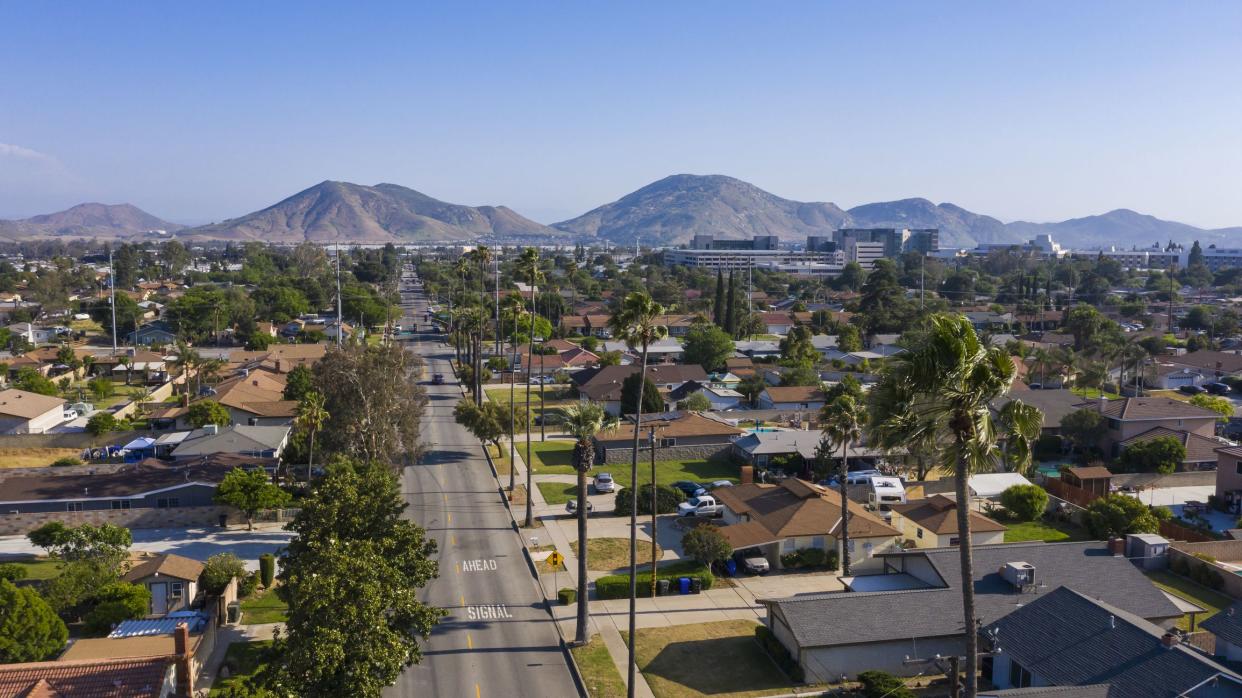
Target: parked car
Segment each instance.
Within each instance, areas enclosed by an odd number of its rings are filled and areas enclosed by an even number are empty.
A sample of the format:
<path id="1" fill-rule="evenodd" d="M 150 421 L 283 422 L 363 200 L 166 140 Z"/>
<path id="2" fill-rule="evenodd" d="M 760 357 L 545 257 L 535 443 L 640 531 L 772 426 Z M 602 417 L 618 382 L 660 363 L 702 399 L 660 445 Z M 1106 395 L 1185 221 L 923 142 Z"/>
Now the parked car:
<path id="1" fill-rule="evenodd" d="M 440 373 L 433 374 L 432 383 L 434 385 L 441 385 L 445 384 L 445 380 L 444 375 Z"/>
<path id="2" fill-rule="evenodd" d="M 733 557 L 739 567 L 744 571 L 750 574 L 762 575 L 770 571 L 770 566 L 768 561 L 755 547 L 743 550 L 735 551 Z"/>
<path id="3" fill-rule="evenodd" d="M 555 384 L 555 378 L 552 376 L 532 376 L 529 381 L 529 385 L 548 385 Z"/>
<path id="4" fill-rule="evenodd" d="M 610 473 L 598 473 L 594 479 L 594 487 L 597 493 L 613 492 L 615 489 L 615 483 Z"/>
<path id="5" fill-rule="evenodd" d="M 686 501 L 679 504 L 678 511 L 679 516 L 692 517 L 714 517 L 723 515 L 723 507 L 717 502 L 715 498 L 707 495 L 693 497 Z"/>
<path id="6" fill-rule="evenodd" d="M 76 409 L 66 407 L 63 412 L 63 421 L 71 421 L 77 419 L 79 415 Z"/>
<path id="7" fill-rule="evenodd" d="M 714 490 L 720 488 L 727 487 L 731 487 L 735 484 L 729 480 L 718 480 L 711 482 L 707 489 Z"/>
<path id="8" fill-rule="evenodd" d="M 1204 388 L 1192 385 L 1178 387 L 1179 392 L 1189 395 L 1197 395 L 1207 392 Z"/>
<path id="9" fill-rule="evenodd" d="M 570 514 L 577 514 L 577 500 L 576 499 L 570 499 L 566 504 L 566 511 Z M 587 503 L 587 511 L 589 515 L 593 510 L 593 505 L 589 500 Z"/>
<path id="10" fill-rule="evenodd" d="M 1206 391 L 1211 394 L 1220 396 L 1227 395 L 1230 391 L 1229 385 L 1221 382 L 1211 382 L 1213 383 L 1208 383 L 1203 386 Z"/>
<path id="11" fill-rule="evenodd" d="M 706 491 L 705 487 L 697 482 L 689 481 L 676 481 L 671 486 L 682 491 L 686 497 L 694 497 Z"/>
<path id="12" fill-rule="evenodd" d="M 848 472 L 846 478 L 846 485 L 868 484 L 873 477 L 881 477 L 882 473 L 878 470 L 872 469 L 867 469 Z M 834 476 L 826 480 L 817 483 L 828 487 L 835 487 L 839 486 L 839 477 Z"/>

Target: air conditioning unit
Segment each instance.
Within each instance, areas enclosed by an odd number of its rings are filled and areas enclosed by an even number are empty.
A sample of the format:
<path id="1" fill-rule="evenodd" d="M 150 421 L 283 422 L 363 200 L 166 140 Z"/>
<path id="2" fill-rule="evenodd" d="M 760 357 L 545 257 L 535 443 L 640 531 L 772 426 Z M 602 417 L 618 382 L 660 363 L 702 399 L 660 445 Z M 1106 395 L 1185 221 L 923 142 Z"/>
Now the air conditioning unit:
<path id="1" fill-rule="evenodd" d="M 1035 577 L 1035 567 L 1029 563 L 1020 561 L 1006 563 L 1001 569 L 1000 573 L 1003 578 L 1019 590 L 1023 590 L 1034 586 L 1036 582 Z"/>

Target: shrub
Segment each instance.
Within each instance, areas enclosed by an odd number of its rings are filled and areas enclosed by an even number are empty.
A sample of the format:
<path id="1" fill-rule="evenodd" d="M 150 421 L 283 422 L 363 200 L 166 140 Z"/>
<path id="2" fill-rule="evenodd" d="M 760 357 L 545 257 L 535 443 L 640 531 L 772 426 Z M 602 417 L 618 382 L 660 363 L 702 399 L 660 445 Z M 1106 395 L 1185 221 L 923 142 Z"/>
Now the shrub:
<path id="1" fill-rule="evenodd" d="M 5 563 L 0 565 L 0 580 L 6 580 L 10 582 L 15 582 L 26 578 L 28 573 L 24 566 L 14 563 Z"/>
<path id="2" fill-rule="evenodd" d="M 781 554 L 780 558 L 782 567 L 788 569 L 794 569 L 801 567 L 802 561 L 801 551 L 797 551 Z"/>
<path id="3" fill-rule="evenodd" d="M 90 634 L 100 635 L 105 634 L 116 624 L 126 620 L 141 618 L 147 615 L 151 600 L 150 592 L 145 586 L 123 582 L 116 582 L 103 586 L 92 599 L 98 603 L 84 618 L 86 631 Z"/>
<path id="4" fill-rule="evenodd" d="M 1048 500 L 1048 493 L 1041 487 L 1034 485 L 1014 485 L 1001 492 L 1001 503 L 1008 512 L 1015 518 L 1021 521 L 1032 521 L 1041 517 L 1046 508 Z"/>
<path id="5" fill-rule="evenodd" d="M 835 549 L 827 551 L 825 564 L 828 569 L 835 572 L 839 567 L 840 562 L 839 557 L 839 552 Z"/>
<path id="6" fill-rule="evenodd" d="M 709 564 L 713 562 L 726 560 L 732 553 L 733 549 L 717 526 L 708 524 L 697 526 L 684 534 L 682 541 L 683 548 L 687 555 L 701 563 Z"/>
<path id="7" fill-rule="evenodd" d="M 264 553 L 259 557 L 261 585 L 265 588 L 269 588 L 273 585 L 275 570 L 275 556 L 270 553 Z"/>
<path id="8" fill-rule="evenodd" d="M 557 594 L 558 602 L 562 605 L 570 605 L 576 602 L 576 590 L 572 588 L 561 588 Z"/>
<path id="9" fill-rule="evenodd" d="M 1134 533 L 1152 533 L 1157 532 L 1161 518 L 1169 517 L 1169 510 L 1165 508 L 1151 508 L 1137 499 L 1123 494 L 1110 494 L 1098 498 L 1091 502 L 1087 510 L 1087 525 L 1093 536 L 1102 539 Z"/>
<path id="10" fill-rule="evenodd" d="M 915 698 L 915 694 L 909 689 L 901 679 L 891 674 L 881 671 L 872 670 L 860 673 L 857 678 L 862 685 L 861 695 L 865 698 Z"/>
<path id="11" fill-rule="evenodd" d="M 1061 455 L 1062 449 L 1062 442 L 1060 436 L 1053 434 L 1046 434 L 1040 436 L 1033 447 L 1033 457 L 1037 460 L 1042 461 L 1054 459 Z"/>
<path id="12" fill-rule="evenodd" d="M 219 553 L 208 558 L 204 565 L 204 570 L 200 578 L 200 583 L 203 587 L 205 592 L 210 595 L 218 595 L 222 593 L 233 578 L 246 576 L 245 564 L 233 553 Z"/>
<path id="13" fill-rule="evenodd" d="M 790 653 L 771 631 L 768 627 L 760 625 L 755 628 L 755 639 L 761 647 L 780 668 L 795 682 L 800 683 L 805 679 L 804 673 L 800 665 L 794 659 Z"/>
<path id="14" fill-rule="evenodd" d="M 82 465 L 83 462 L 78 458 L 71 456 L 67 456 L 58 459 L 51 463 L 51 466 L 56 467 L 65 467 Z"/>
<path id="15" fill-rule="evenodd" d="M 98 412 L 90 417 L 86 426 L 86 431 L 91 434 L 97 436 L 117 429 L 119 424 L 115 416 L 108 412 Z"/>
<path id="16" fill-rule="evenodd" d="M 1190 572 L 1188 561 L 1179 555 L 1170 562 L 1170 568 L 1172 572 L 1181 576 L 1188 576 Z"/>
<path id="17" fill-rule="evenodd" d="M 675 584 L 675 580 L 681 577 L 698 577 L 704 591 L 710 589 L 714 580 L 712 573 L 706 566 L 692 562 L 686 562 L 661 566 L 657 579 L 669 579 Z M 602 600 L 628 598 L 629 592 L 629 575 L 619 575 L 601 576 L 596 582 L 597 597 Z M 637 579 L 637 596 L 646 597 L 650 595 L 651 572 L 639 572 Z"/>
<path id="18" fill-rule="evenodd" d="M 824 566 L 827 558 L 825 551 L 817 548 L 809 548 L 802 551 L 802 566 L 810 568 Z"/>
<path id="19" fill-rule="evenodd" d="M 1202 560 L 1209 563 L 1214 563 L 1218 560 L 1215 557 L 1205 553 L 1194 553 L 1193 556 L 1198 559 Z"/>
<path id="20" fill-rule="evenodd" d="M 667 485 L 657 485 L 657 506 L 660 514 L 676 513 L 678 505 L 684 498 L 684 494 L 679 490 Z M 628 488 L 618 488 L 615 500 L 615 516 L 630 516 L 631 496 Z M 647 483 L 639 486 L 638 495 L 638 515 L 650 515 L 651 485 Z"/>

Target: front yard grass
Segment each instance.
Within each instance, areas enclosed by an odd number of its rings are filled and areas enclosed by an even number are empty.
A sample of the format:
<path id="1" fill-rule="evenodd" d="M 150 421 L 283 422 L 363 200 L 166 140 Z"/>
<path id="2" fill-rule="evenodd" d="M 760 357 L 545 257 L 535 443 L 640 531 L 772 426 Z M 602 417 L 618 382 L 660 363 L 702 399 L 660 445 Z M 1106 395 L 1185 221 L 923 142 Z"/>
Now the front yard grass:
<path id="1" fill-rule="evenodd" d="M 537 431 L 540 427 L 534 423 L 535 418 L 547 412 L 555 414 L 560 407 L 572 404 L 577 401 L 573 389 L 568 389 L 557 386 L 545 386 L 543 404 L 540 399 L 539 386 L 531 386 L 530 391 L 530 406 L 526 423 L 533 429 Z M 508 408 L 510 388 L 493 388 L 485 390 L 489 400 Z M 520 412 L 526 408 L 526 386 L 519 386 L 513 391 L 520 423 Z M 554 426 L 549 424 L 549 430 Z"/>
<path id="2" fill-rule="evenodd" d="M 228 678 L 217 678 L 212 687 L 209 696 L 213 698 L 225 695 L 229 688 L 240 685 L 245 679 L 256 674 L 269 663 L 272 641 L 254 641 L 256 642 L 234 643 L 229 646 L 222 666 L 229 669 Z"/>
<path id="3" fill-rule="evenodd" d="M 691 480 L 705 485 L 717 480 L 728 480 L 734 483 L 739 481 L 738 468 L 726 458 L 656 461 L 656 482 L 667 485 L 682 480 Z M 576 497 L 576 484 L 561 482 L 539 482 L 538 486 L 547 504 L 562 504 Z M 632 481 L 629 464 L 597 465 L 587 477 L 592 479 L 597 472 L 610 472 L 618 487 L 629 487 Z M 638 483 L 644 484 L 650 481 L 650 462 L 639 461 Z M 562 470 L 567 474 L 573 474 L 573 468 L 567 466 Z M 536 468 L 534 473 L 546 473 L 550 471 Z M 553 467 L 550 472 L 562 472 Z"/>
<path id="4" fill-rule="evenodd" d="M 570 648 L 590 698 L 623 698 L 626 694 L 626 686 L 623 679 L 612 660 L 607 648 L 600 635 L 594 635 L 587 644 Z"/>
<path id="5" fill-rule="evenodd" d="M 249 625 L 276 623 L 287 621 L 288 606 L 277 595 L 274 588 L 256 592 L 242 601 L 240 606 L 242 613 L 242 623 Z"/>
<path id="6" fill-rule="evenodd" d="M 31 557 L 26 559 L 16 560 L 0 560 L 0 563 L 13 563 L 25 568 L 27 575 L 24 579 L 39 581 L 53 579 L 61 574 L 61 562 L 49 558 Z"/>
<path id="7" fill-rule="evenodd" d="M 1156 587 L 1205 608 L 1206 612 L 1199 615 L 1196 620 L 1200 623 L 1231 604 L 1233 600 L 1229 597 L 1166 570 L 1155 570 L 1144 572 Z M 1178 628 L 1190 631 L 1190 620 L 1188 615 L 1178 621 Z"/>
<path id="8" fill-rule="evenodd" d="M 13 448 L 11 449 L 0 449 L 0 468 L 48 467 L 59 458 L 79 457 L 83 449 L 73 448 Z"/>
<path id="9" fill-rule="evenodd" d="M 614 571 L 629 567 L 629 538 L 588 538 L 588 569 L 598 571 Z M 651 561 L 650 541 L 639 541 L 637 548 L 637 564 L 642 565 L 649 565 Z M 578 541 L 571 541 L 571 549 L 578 555 Z M 662 559 L 663 549 L 657 545 L 657 557 Z"/>
<path id="10" fill-rule="evenodd" d="M 754 637 L 755 622 L 746 620 L 726 621 L 646 629 L 639 634 L 636 647 L 637 664 L 657 698 L 690 698 L 704 696 L 719 698 L 747 698 L 791 692 L 795 685 L 763 651 Z"/>
<path id="11" fill-rule="evenodd" d="M 1004 522 L 1007 528 L 1004 538 L 1005 543 L 1031 541 L 1058 542 L 1089 540 L 1092 538 L 1086 530 L 1073 524 L 1064 522 L 1038 520 L 1027 522 Z"/>

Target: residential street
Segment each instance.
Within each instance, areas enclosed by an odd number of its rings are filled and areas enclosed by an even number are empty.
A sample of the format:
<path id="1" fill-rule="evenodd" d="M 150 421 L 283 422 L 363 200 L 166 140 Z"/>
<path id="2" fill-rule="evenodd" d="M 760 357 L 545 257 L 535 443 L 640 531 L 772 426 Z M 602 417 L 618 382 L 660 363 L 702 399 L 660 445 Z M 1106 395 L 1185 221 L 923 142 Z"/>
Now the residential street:
<path id="1" fill-rule="evenodd" d="M 425 589 L 424 600 L 449 612 L 426 644 L 422 663 L 408 669 L 386 696 L 444 696 L 481 698 L 485 696 L 568 696 L 578 694 L 555 629 L 523 555 L 521 537 L 511 529 L 511 520 L 478 441 L 453 420 L 453 408 L 462 395 L 449 364 L 450 350 L 423 322 L 427 300 L 403 289 L 404 326 L 420 330 L 409 346 L 427 360 L 425 382 L 430 401 L 423 428 L 427 451 L 423 464 L 406 468 L 402 479 L 410 517 L 425 527 L 439 546 L 440 576 Z M 430 378 L 437 373 L 444 376 L 444 385 L 432 385 Z"/>

